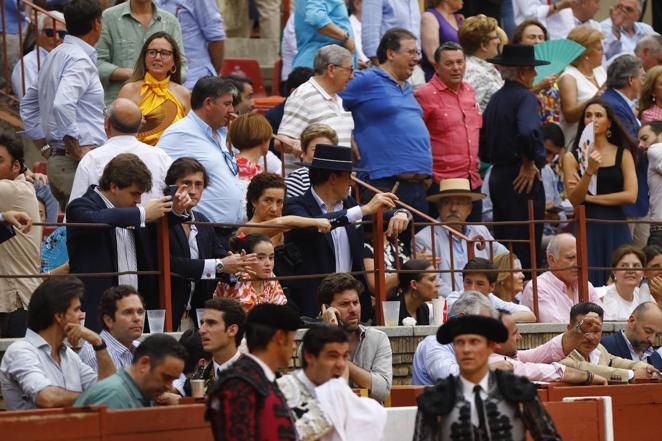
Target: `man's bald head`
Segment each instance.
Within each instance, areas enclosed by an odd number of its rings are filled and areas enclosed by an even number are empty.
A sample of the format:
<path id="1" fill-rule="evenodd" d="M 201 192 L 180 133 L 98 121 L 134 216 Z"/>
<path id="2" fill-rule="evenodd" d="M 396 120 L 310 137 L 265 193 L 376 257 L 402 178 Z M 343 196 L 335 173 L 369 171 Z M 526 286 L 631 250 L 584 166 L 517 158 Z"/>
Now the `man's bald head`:
<path id="1" fill-rule="evenodd" d="M 625 331 L 625 335 L 633 347 L 637 352 L 643 352 L 656 343 L 658 335 L 662 334 L 662 309 L 654 302 L 644 302 L 636 307 L 629 318 Z"/>
<path id="2" fill-rule="evenodd" d="M 106 116 L 109 128 L 113 133 L 108 136 L 125 135 L 136 135 L 142 122 L 143 116 L 137 104 L 131 100 L 126 98 L 118 98 L 110 104 L 107 109 Z"/>

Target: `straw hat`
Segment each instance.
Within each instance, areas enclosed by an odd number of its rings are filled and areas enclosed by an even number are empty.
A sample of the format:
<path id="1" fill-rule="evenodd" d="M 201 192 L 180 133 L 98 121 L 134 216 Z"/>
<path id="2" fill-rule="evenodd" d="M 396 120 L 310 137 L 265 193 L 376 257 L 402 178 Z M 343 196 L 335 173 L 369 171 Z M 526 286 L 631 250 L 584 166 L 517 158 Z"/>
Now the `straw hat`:
<path id="1" fill-rule="evenodd" d="M 443 198 L 452 197 L 465 197 L 469 198 L 473 201 L 481 200 L 485 198 L 486 194 L 473 192 L 471 190 L 469 179 L 459 178 L 453 178 L 451 179 L 443 179 L 440 183 L 440 190 L 437 194 L 427 197 L 427 201 L 436 201 Z"/>

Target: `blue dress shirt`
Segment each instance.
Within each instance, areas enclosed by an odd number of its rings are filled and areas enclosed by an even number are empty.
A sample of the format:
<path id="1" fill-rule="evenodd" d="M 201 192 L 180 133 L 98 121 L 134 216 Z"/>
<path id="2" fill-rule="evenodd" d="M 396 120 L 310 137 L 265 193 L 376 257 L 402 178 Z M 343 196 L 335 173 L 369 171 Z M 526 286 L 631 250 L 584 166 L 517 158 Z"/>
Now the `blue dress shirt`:
<path id="1" fill-rule="evenodd" d="M 53 147 L 64 148 L 63 138 L 66 134 L 78 140 L 81 146 L 92 145 L 99 146 L 105 143 L 106 137 L 104 130 L 104 91 L 100 81 L 96 63 L 96 50 L 83 40 L 68 34 L 61 45 L 52 50 L 42 66 L 38 79 L 37 85 L 28 89 L 21 103 L 20 112 L 25 128 L 25 134 L 32 139 L 45 139 Z"/>
<path id="2" fill-rule="evenodd" d="M 298 50 L 292 62 L 292 68 L 300 66 L 312 68 L 314 57 L 319 48 L 332 44 L 342 45 L 342 41 L 323 35 L 317 31 L 330 23 L 337 25 L 353 39 L 353 32 L 344 0 L 297 0 L 294 14 L 296 41 Z M 356 54 L 353 61 L 356 68 Z"/>
<path id="3" fill-rule="evenodd" d="M 436 339 L 436 335 L 431 335 L 422 340 L 417 347 L 414 356 L 412 372 L 412 385 L 434 385 L 438 380 L 446 378 L 452 375 L 459 375 L 459 367 L 452 344 L 442 345 Z"/>
<path id="4" fill-rule="evenodd" d="M 344 108 L 352 113 L 355 125 L 354 136 L 358 144 L 361 155 L 358 167 L 367 169 L 371 180 L 407 173 L 432 174 L 432 158 L 429 132 L 422 118 L 423 112 L 414 96 L 410 84 L 406 81 L 402 87 L 381 68 L 375 67 L 357 73 L 354 80 L 350 81 L 344 91 L 340 93 Z"/>
<path id="5" fill-rule="evenodd" d="M 4 0 L 3 4 L 5 24 L 4 30 L 5 30 L 7 34 L 18 34 L 18 26 L 19 20 L 17 0 Z M 28 24 L 27 20 L 25 19 L 25 15 L 22 11 L 23 6 L 21 3 L 21 11 L 20 15 L 22 23 L 22 31 L 24 36 L 26 32 Z"/>
<path id="6" fill-rule="evenodd" d="M 218 75 L 209 55 L 208 42 L 225 40 L 224 23 L 215 0 L 156 0 L 155 2 L 159 8 L 163 9 L 172 14 L 179 20 L 182 33 L 182 41 L 188 65 L 188 72 L 185 87 L 192 89 L 199 78 L 210 75 L 214 76 Z"/>
<path id="7" fill-rule="evenodd" d="M 212 136 L 212 129 L 192 109 L 187 116 L 170 126 L 163 134 L 156 147 L 162 148 L 173 160 L 183 157 L 194 157 L 204 165 L 209 175 L 209 184 L 203 193 L 200 201 L 196 208 L 213 222 L 226 223 L 242 223 L 244 214 L 243 204 L 244 192 L 238 176 L 238 168 L 235 158 L 228 151 L 226 145 L 227 128 L 223 127 L 216 131 L 217 141 Z"/>
<path id="8" fill-rule="evenodd" d="M 417 46 L 420 50 L 420 31 L 421 15 L 418 2 L 417 0 L 363 0 L 362 4 L 361 23 L 361 34 L 363 51 L 367 57 L 376 57 L 377 48 L 381 39 L 386 31 L 395 27 L 403 28 L 413 33 L 417 38 Z"/>

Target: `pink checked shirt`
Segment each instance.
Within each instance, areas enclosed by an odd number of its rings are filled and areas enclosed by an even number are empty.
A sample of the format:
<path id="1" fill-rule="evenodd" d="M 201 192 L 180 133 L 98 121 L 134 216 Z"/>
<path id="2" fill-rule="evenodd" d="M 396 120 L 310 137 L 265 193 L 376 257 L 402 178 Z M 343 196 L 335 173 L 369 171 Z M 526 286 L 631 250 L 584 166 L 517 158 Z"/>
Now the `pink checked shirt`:
<path id="1" fill-rule="evenodd" d="M 568 323 L 570 316 L 570 310 L 574 304 L 579 303 L 577 285 L 573 289 L 573 300 L 566 293 L 567 288 L 564 282 L 557 278 L 550 270 L 537 277 L 538 298 L 539 310 L 538 322 L 545 323 Z M 532 285 L 530 282 L 525 286 L 520 303 L 528 307 L 533 311 L 533 302 Z M 589 301 L 602 305 L 602 300 L 596 292 L 592 284 L 589 281 Z"/>
<path id="2" fill-rule="evenodd" d="M 539 347 L 527 350 L 518 351 L 516 359 L 493 353 L 489 359 L 489 363 L 493 363 L 504 360 L 508 361 L 513 364 L 514 374 L 526 377 L 533 381 L 538 381 L 553 382 L 562 380 L 565 371 L 565 367 L 557 362 L 561 360 L 566 356 L 562 348 L 562 333 Z"/>
<path id="3" fill-rule="evenodd" d="M 482 126 L 482 117 L 476 101 L 475 92 L 471 85 L 466 82 L 462 83 L 457 93 L 452 92 L 444 82 L 435 74 L 430 81 L 415 92 L 415 96 L 423 110 L 423 119 L 430 133 L 433 162 L 433 173 L 435 182 L 448 178 L 469 178 L 473 189 L 480 187 L 482 183 L 479 173 L 479 161 L 478 157 L 479 139 L 479 133 Z"/>

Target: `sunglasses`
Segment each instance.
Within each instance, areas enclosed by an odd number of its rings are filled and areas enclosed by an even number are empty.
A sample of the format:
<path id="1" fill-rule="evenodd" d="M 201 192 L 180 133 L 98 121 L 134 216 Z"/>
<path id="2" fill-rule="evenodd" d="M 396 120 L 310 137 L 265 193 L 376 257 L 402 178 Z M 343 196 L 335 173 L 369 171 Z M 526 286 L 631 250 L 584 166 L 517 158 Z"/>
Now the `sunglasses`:
<path id="1" fill-rule="evenodd" d="M 42 31 L 46 36 L 50 38 L 54 37 L 55 33 L 56 33 L 55 29 L 47 28 L 42 30 Z M 67 34 L 68 36 L 68 32 L 64 30 L 59 30 L 58 32 L 57 30 L 57 35 L 58 35 L 60 39 L 64 39 Z"/>

